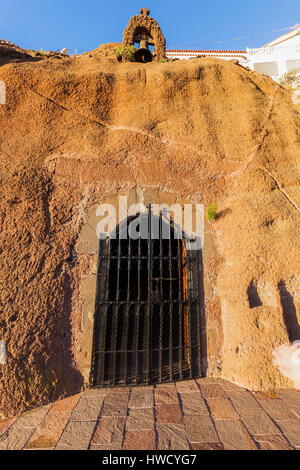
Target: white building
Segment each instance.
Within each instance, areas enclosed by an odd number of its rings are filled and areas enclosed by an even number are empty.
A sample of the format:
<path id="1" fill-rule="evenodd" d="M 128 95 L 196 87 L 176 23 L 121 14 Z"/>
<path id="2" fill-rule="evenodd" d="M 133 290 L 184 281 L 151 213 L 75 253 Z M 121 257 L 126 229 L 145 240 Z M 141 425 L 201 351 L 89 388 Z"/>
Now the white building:
<path id="1" fill-rule="evenodd" d="M 250 68 L 258 72 L 267 74 L 277 81 L 284 73 L 294 70 L 300 71 L 300 26 L 297 26 L 290 32 L 265 45 L 264 47 L 256 49 L 251 49 L 247 48 L 245 51 L 237 50 L 174 50 L 167 50 L 167 58 L 188 59 L 203 56 L 219 58 L 225 60 L 237 59 L 241 64 Z"/>
<path id="2" fill-rule="evenodd" d="M 247 50 L 237 50 L 233 51 L 227 50 L 167 50 L 165 55 L 169 58 L 178 59 L 182 60 L 183 59 L 188 59 L 195 58 L 203 56 L 219 58 L 225 60 L 230 60 L 237 59 L 241 64 L 246 65 L 248 64 L 247 54 Z"/>
<path id="3" fill-rule="evenodd" d="M 300 26 L 292 31 L 278 38 L 259 49 L 247 49 L 247 56 L 249 63 L 249 67 L 258 72 L 264 73 L 270 76 L 276 80 L 285 73 L 295 70 L 300 71 Z"/>

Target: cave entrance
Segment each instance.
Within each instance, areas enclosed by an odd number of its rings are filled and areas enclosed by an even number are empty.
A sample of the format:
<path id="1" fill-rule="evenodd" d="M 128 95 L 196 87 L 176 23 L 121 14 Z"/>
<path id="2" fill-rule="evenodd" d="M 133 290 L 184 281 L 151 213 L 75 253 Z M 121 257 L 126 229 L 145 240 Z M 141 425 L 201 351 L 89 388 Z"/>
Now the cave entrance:
<path id="1" fill-rule="evenodd" d="M 176 235 L 176 229 L 170 221 L 165 221 L 162 214 L 156 217 L 149 207 L 149 213 L 133 218 L 129 218 L 116 228 L 114 237 L 100 241 L 97 296 L 96 301 L 92 373 L 92 386 L 146 385 L 201 376 L 200 343 L 199 281 L 200 270 L 198 252 L 186 250 L 185 242 Z M 146 227 L 147 237 L 135 239 L 130 238 L 132 221 L 139 231 L 145 233 L 141 226 Z M 153 237 L 154 227 L 157 235 Z"/>

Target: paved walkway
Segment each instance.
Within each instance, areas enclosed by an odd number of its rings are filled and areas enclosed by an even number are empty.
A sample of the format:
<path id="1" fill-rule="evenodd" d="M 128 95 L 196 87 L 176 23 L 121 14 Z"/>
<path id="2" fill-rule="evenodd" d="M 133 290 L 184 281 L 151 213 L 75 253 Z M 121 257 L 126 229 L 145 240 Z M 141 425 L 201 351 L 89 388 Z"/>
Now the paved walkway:
<path id="1" fill-rule="evenodd" d="M 0 449 L 14 450 L 21 449 L 46 449 L 139 450 L 185 450 L 190 449 L 197 450 L 248 449 L 277 450 L 300 449 L 300 391 L 283 390 L 276 393 L 252 393 L 223 380 L 201 379 L 154 387 L 90 390 L 81 394 L 55 403 L 24 414 L 16 418 L 0 422 Z"/>

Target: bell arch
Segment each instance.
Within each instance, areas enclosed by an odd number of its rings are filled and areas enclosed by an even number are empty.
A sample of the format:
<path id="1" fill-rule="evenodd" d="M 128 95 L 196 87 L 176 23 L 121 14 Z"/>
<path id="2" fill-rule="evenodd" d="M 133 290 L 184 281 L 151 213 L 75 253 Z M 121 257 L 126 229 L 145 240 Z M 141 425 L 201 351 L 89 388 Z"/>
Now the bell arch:
<path id="1" fill-rule="evenodd" d="M 148 17 L 149 11 L 142 8 L 140 16 L 139 14 L 131 18 L 128 25 L 124 31 L 123 38 L 123 46 L 130 46 L 134 45 L 136 37 L 142 32 L 140 31 L 147 32 L 148 38 L 151 39 L 151 45 L 153 42 L 156 58 L 159 60 L 165 58 L 166 50 L 166 41 L 161 29 L 159 25 L 155 19 L 149 16 Z"/>

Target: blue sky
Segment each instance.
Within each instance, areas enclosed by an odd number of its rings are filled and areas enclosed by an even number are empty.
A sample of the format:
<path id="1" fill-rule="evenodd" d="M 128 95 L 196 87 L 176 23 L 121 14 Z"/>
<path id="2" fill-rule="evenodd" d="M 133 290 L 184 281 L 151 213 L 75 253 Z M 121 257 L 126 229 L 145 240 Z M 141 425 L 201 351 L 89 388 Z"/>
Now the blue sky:
<path id="1" fill-rule="evenodd" d="M 158 20 L 166 37 L 168 48 L 206 49 L 242 49 L 246 47 L 259 47 L 286 32 L 290 26 L 300 22 L 300 0 L 212 0 L 208 2 L 197 0 L 127 0 L 112 0 L 108 1 L 98 0 L 0 0 L 0 38 L 7 39 L 25 48 L 49 50 L 56 50 L 67 47 L 72 54 L 76 48 L 79 53 L 93 49 L 106 42 L 118 42 L 122 40 L 122 33 L 130 17 L 139 13 L 141 7 L 146 5 L 151 11 L 151 15 Z"/>

